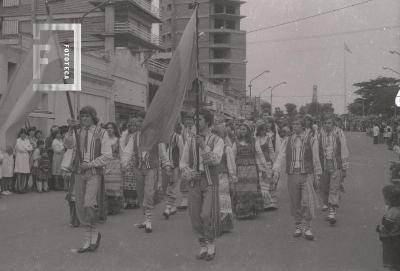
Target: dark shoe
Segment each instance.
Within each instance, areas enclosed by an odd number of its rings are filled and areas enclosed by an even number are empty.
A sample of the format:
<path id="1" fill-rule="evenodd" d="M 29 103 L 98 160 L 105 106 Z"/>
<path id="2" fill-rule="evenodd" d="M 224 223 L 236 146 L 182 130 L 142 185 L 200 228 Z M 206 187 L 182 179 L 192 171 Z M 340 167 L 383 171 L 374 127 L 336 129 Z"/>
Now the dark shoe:
<path id="1" fill-rule="evenodd" d="M 208 254 L 207 251 L 207 247 L 205 246 L 203 247 L 201 247 L 199 254 L 196 255 L 196 259 L 201 260 L 206 259 Z"/>
<path id="2" fill-rule="evenodd" d="M 91 252 L 91 246 L 89 242 L 88 244 L 86 244 L 82 247 L 77 250 L 76 252 L 78 253 L 82 253 Z"/>
<path id="3" fill-rule="evenodd" d="M 145 222 L 145 229 L 146 233 L 151 233 L 152 231 L 152 227 L 151 222 Z"/>
<path id="4" fill-rule="evenodd" d="M 311 229 L 306 229 L 304 232 L 305 239 L 310 241 L 314 240 L 314 237 L 312 233 Z"/>
<path id="5" fill-rule="evenodd" d="M 206 258 L 206 261 L 210 261 L 214 259 L 216 254 L 216 249 L 215 245 L 211 245 L 209 244 L 208 246 Z"/>
<path id="6" fill-rule="evenodd" d="M 163 214 L 166 220 L 167 219 L 168 220 L 170 215 L 172 214 L 167 210 L 166 209 L 163 213 Z"/>
<path id="7" fill-rule="evenodd" d="M 296 238 L 301 236 L 302 234 L 302 228 L 299 224 L 297 227 L 296 225 L 296 228 L 293 234 L 293 237 L 297 237 Z"/>
<path id="8" fill-rule="evenodd" d="M 97 239 L 95 244 L 91 244 L 90 247 L 92 252 L 96 251 L 100 244 L 101 236 L 100 232 L 98 232 Z"/>

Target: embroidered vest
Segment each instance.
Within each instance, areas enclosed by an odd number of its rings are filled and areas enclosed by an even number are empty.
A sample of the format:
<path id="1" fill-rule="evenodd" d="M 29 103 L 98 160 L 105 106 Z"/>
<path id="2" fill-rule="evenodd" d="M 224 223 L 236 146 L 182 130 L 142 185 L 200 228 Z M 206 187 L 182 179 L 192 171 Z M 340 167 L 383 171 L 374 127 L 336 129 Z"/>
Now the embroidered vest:
<path id="1" fill-rule="evenodd" d="M 300 149 L 299 161 L 300 163 L 300 172 L 304 174 L 305 173 L 310 174 L 314 173 L 313 159 L 312 148 L 312 137 L 310 134 L 306 134 L 302 142 Z M 295 142 L 296 136 L 295 134 L 288 138 L 286 150 L 286 170 L 287 174 L 293 174 L 295 163 L 296 156 L 296 151 Z"/>

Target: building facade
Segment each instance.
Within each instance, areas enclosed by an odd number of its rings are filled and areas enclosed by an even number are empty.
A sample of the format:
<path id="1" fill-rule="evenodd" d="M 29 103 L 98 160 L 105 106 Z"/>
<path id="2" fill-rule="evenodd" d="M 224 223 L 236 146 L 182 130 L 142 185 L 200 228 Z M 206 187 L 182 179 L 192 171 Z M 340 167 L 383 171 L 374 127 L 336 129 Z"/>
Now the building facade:
<path id="1" fill-rule="evenodd" d="M 82 92 L 73 96 L 73 105 L 75 109 L 88 104 L 95 106 L 101 119 L 105 121 L 114 120 L 118 122 L 124 122 L 133 114 L 139 111 L 145 111 L 150 101 L 149 87 L 153 76 L 156 85 L 160 83 L 159 77 L 149 72 L 146 60 L 154 53 L 163 49 L 161 39 L 152 33 L 152 25 L 161 22 L 161 15 L 158 9 L 152 5 L 151 0 L 114 0 L 108 2 L 100 8 L 93 10 L 92 9 L 104 1 L 72 0 L 52 1 L 50 5 L 54 23 L 82 23 Z M 0 94 L 7 92 L 7 83 L 25 51 L 31 46 L 32 32 L 32 22 L 45 23 L 47 15 L 44 1 L 20 0 L 0 0 L 0 43 L 7 46 L 7 52 L 0 53 Z M 46 130 L 50 124 L 65 124 L 65 118 L 70 116 L 62 93 L 44 93 L 42 101 L 30 116 L 30 120 Z M 59 42 L 70 41 L 72 37 L 64 34 L 58 34 Z M 85 15 L 84 21 L 80 19 Z M 89 14 L 84 14 L 91 10 Z"/>
<path id="2" fill-rule="evenodd" d="M 229 96 L 228 101 L 236 100 L 228 105 L 240 104 L 240 100 L 244 97 L 246 86 L 246 32 L 240 29 L 241 19 L 245 17 L 240 14 L 240 8 L 244 1 L 230 0 L 199 0 L 199 53 L 200 75 L 214 84 L 223 86 L 224 95 Z M 173 52 L 178 45 L 184 30 L 193 12 L 193 1 L 181 0 L 162 0 L 160 8 L 162 15 L 162 23 L 161 32 L 162 41 L 167 52 Z M 235 108 L 239 114 L 240 106 Z"/>

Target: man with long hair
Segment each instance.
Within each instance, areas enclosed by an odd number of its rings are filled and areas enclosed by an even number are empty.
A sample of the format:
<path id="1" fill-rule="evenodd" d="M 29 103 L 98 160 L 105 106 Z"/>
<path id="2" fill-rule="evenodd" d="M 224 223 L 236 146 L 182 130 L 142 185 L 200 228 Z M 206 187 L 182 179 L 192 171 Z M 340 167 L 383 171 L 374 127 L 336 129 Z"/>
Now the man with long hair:
<path id="1" fill-rule="evenodd" d="M 73 196 L 76 203 L 76 213 L 81 224 L 87 227 L 85 241 L 82 247 L 76 250 L 78 253 L 82 253 L 95 251 L 100 246 L 101 233 L 95 228 L 104 207 L 104 189 L 103 168 L 112 158 L 112 151 L 108 135 L 105 130 L 98 125 L 97 111 L 91 106 L 86 106 L 80 109 L 79 117 L 79 121 L 73 120 L 68 121 L 70 126 L 69 131 L 65 137 L 64 142 L 66 149 L 74 149 L 75 155 L 75 159 L 79 159 L 79 165 L 73 169 L 76 180 L 74 184 Z M 80 126 L 78 132 L 80 142 L 77 142 L 73 132 L 73 126 Z M 77 143 L 79 145 L 81 154 L 77 152 Z"/>

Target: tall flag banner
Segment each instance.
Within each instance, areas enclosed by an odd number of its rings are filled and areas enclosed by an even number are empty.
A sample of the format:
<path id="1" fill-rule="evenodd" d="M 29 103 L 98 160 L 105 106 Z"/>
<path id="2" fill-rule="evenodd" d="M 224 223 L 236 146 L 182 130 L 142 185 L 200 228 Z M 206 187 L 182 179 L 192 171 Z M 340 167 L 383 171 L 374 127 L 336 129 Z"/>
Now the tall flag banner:
<path id="1" fill-rule="evenodd" d="M 178 46 L 175 51 L 165 74 L 163 81 L 154 98 L 147 112 L 142 128 L 141 137 L 141 151 L 149 151 L 157 144 L 161 142 L 168 143 L 171 136 L 183 104 L 184 98 L 187 90 L 191 88 L 193 80 L 197 77 L 197 73 L 196 54 L 197 54 L 196 45 L 197 40 L 196 35 L 196 9 L 185 29 Z"/>
<path id="2" fill-rule="evenodd" d="M 7 92 L 0 102 L 0 147 L 5 148 L 7 145 L 14 146 L 17 136 L 19 130 L 25 127 L 25 122 L 28 115 L 38 106 L 43 92 L 38 91 L 34 91 L 34 83 L 46 83 L 50 82 L 59 83 L 63 83 L 63 72 L 61 58 L 59 57 L 61 48 L 58 42 L 54 31 L 41 31 L 39 44 L 50 46 L 50 50 L 44 51 L 44 55 L 48 60 L 48 64 L 44 65 L 40 65 L 40 79 L 33 80 L 34 50 L 34 43 L 25 55 L 9 84 Z M 47 23 L 51 22 L 50 16 Z"/>
<path id="3" fill-rule="evenodd" d="M 350 52 L 348 53 L 352 53 L 352 52 L 349 48 L 346 43 L 344 43 L 344 47 L 345 51 Z"/>

